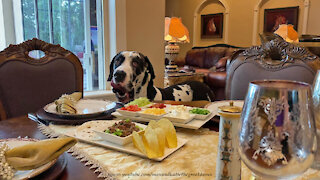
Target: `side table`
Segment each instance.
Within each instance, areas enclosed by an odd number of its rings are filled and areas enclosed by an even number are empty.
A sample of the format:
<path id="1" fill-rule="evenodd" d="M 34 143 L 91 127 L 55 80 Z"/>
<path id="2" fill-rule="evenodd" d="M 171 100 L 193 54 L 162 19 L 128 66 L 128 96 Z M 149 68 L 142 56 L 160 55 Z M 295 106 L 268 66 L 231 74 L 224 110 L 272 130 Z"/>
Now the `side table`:
<path id="1" fill-rule="evenodd" d="M 199 73 L 187 72 L 185 73 L 167 73 L 164 78 L 164 87 L 169 87 L 169 86 L 185 82 L 186 81 L 197 81 L 204 82 L 204 75 L 203 73 Z"/>

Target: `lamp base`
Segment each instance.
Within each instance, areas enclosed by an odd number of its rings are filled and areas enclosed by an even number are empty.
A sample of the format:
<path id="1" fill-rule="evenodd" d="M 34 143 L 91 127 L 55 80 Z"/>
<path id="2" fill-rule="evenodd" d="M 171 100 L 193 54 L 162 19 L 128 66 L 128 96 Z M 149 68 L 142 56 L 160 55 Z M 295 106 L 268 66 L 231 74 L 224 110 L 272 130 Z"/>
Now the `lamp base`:
<path id="1" fill-rule="evenodd" d="M 175 59 L 178 55 L 180 49 L 178 45 L 172 42 L 169 43 L 169 44 L 165 46 L 165 58 L 169 60 L 168 66 L 167 64 L 165 68 L 165 73 L 174 73 L 178 72 L 178 67 L 175 63 L 174 61 Z"/>

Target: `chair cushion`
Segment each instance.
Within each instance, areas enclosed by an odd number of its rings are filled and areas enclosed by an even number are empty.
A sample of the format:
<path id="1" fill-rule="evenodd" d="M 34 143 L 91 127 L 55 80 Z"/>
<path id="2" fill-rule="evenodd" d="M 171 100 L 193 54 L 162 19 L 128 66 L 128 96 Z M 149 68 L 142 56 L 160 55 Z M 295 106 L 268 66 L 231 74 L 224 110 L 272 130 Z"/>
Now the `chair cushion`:
<path id="1" fill-rule="evenodd" d="M 228 99 L 238 99 L 243 100 L 246 95 L 249 83 L 250 82 L 256 80 L 273 79 L 290 80 L 306 82 L 312 84 L 315 76 L 315 72 L 311 68 L 305 64 L 301 62 L 297 62 L 293 64 L 276 69 L 268 69 L 263 67 L 258 63 L 254 61 L 246 61 L 244 62 L 240 60 L 235 60 L 228 71 L 227 86 L 227 90 L 226 94 Z"/>

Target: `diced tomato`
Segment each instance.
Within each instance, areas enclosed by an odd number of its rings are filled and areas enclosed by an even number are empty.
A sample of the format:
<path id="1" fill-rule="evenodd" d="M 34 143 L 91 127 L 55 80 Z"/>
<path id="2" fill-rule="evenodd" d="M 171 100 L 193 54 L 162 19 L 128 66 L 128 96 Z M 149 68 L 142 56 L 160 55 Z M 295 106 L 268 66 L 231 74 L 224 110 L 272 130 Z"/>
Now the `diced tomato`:
<path id="1" fill-rule="evenodd" d="M 122 107 L 121 110 L 133 111 L 134 112 L 142 110 L 140 109 L 142 108 L 138 107 L 138 105 L 130 105 L 126 107 Z"/>
<path id="2" fill-rule="evenodd" d="M 162 109 L 166 107 L 166 105 L 162 103 L 159 103 L 155 104 L 149 107 L 152 108 L 158 108 Z"/>

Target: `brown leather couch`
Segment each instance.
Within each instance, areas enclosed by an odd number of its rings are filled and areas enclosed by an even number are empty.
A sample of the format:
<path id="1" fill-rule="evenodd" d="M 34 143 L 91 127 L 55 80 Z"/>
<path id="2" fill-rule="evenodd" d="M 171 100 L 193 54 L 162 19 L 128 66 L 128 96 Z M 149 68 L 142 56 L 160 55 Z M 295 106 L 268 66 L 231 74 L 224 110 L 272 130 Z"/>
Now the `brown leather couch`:
<path id="1" fill-rule="evenodd" d="M 207 85 L 213 90 L 215 96 L 215 100 L 221 100 L 225 99 L 226 72 L 226 65 L 231 56 L 240 48 L 238 47 L 225 44 L 217 44 L 212 46 L 202 47 L 194 47 L 188 51 L 184 59 L 180 59 L 176 61 L 177 65 L 183 70 L 188 71 L 194 71 L 198 73 L 203 73 L 205 76 L 204 80 Z"/>

